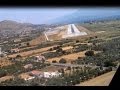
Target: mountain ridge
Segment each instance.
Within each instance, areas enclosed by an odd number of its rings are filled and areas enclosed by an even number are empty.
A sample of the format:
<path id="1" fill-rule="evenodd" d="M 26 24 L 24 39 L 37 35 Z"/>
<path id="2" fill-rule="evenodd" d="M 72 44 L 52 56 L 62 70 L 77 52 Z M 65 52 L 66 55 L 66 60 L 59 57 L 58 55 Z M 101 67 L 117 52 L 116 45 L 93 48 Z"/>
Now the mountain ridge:
<path id="1" fill-rule="evenodd" d="M 81 11 L 79 10 L 75 12 L 70 14 L 59 17 L 52 20 L 48 21 L 48 23 L 53 24 L 64 24 L 62 23 L 66 24 L 79 23 L 89 22 L 94 21 L 100 21 L 109 20 L 113 20 L 120 19 L 120 12 L 119 14 L 120 10 L 115 11 L 105 10 L 107 11 L 101 10 L 96 11 L 98 10 L 94 11 L 96 12 L 90 11 Z"/>

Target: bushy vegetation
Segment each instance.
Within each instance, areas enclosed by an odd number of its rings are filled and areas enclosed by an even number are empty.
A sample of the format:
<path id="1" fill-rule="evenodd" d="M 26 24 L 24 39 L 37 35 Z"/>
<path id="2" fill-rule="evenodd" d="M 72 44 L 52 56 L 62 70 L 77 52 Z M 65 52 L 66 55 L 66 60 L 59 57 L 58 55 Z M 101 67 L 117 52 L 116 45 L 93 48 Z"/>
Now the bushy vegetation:
<path id="1" fill-rule="evenodd" d="M 53 60 L 52 63 L 57 63 L 57 61 L 55 60 Z"/>
<path id="2" fill-rule="evenodd" d="M 120 60 L 120 51 L 119 53 L 120 49 L 119 51 L 120 47 L 120 38 L 116 38 L 111 40 L 110 40 L 100 44 L 91 48 L 93 49 L 91 50 L 102 51 L 101 53 L 97 53 L 96 55 L 92 56 L 87 56 L 85 57 L 81 60 L 78 59 L 78 60 L 75 61 L 79 64 L 82 64 L 84 60 L 84 63 L 88 64 L 89 63 L 93 63 L 99 66 L 116 66 L 114 65 L 113 64 L 113 63 Z M 106 65 L 107 64 L 109 65 Z"/>
<path id="3" fill-rule="evenodd" d="M 63 58 L 62 57 L 59 61 L 59 63 L 66 63 L 67 61 Z"/>
<path id="4" fill-rule="evenodd" d="M 88 56 L 94 56 L 94 51 L 89 51 L 85 52 L 85 55 Z"/>
<path id="5" fill-rule="evenodd" d="M 80 83 L 92 78 L 96 77 L 103 74 L 104 73 L 106 73 L 112 70 L 111 68 L 107 68 L 106 70 L 101 70 L 98 68 L 94 69 L 86 68 L 84 70 L 80 69 L 77 69 L 73 71 L 72 70 L 72 74 L 64 74 L 64 76 L 63 77 L 53 78 L 49 79 L 46 83 L 45 85 L 48 86 L 72 86 L 77 84 L 81 84 Z"/>
<path id="6" fill-rule="evenodd" d="M 106 70 L 100 70 L 100 68 L 90 69 L 92 68 L 84 67 L 84 69 L 80 68 L 70 68 L 68 69 L 72 72 L 68 74 L 67 73 L 63 73 L 64 70 L 62 68 L 62 71 L 63 75 L 58 77 L 49 78 L 49 79 L 40 78 L 36 78 L 32 80 L 26 81 L 24 81 L 24 80 L 17 77 L 16 77 L 13 79 L 6 81 L 5 81 L 1 83 L 0 82 L 0 86 L 7 86 L 5 85 L 10 86 L 43 86 L 41 85 L 48 86 L 72 86 L 77 84 L 81 84 L 80 83 L 92 78 L 93 78 L 108 72 L 112 70 L 110 67 L 105 69 Z"/>
<path id="7" fill-rule="evenodd" d="M 82 51 L 90 49 L 89 48 L 89 46 L 85 44 L 82 45 L 82 44 L 79 45 L 74 47 L 74 52 L 76 53 Z"/>
<path id="8" fill-rule="evenodd" d="M 69 54 L 74 53 L 76 53 L 82 51 L 87 50 L 91 47 L 85 44 L 85 45 L 80 44 L 82 45 L 74 46 L 73 45 L 74 48 L 66 50 L 64 50 L 60 47 L 58 47 L 56 48 L 56 52 L 48 52 L 41 55 L 45 56 L 47 58 L 51 58 L 58 57 Z"/>

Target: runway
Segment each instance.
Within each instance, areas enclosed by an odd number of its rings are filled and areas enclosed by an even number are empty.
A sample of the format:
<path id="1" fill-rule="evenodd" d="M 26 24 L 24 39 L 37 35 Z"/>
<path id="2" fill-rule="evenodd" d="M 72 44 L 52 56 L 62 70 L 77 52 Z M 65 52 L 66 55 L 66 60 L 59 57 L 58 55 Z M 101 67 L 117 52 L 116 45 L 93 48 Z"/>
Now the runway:
<path id="1" fill-rule="evenodd" d="M 69 24 L 68 26 L 67 33 L 66 33 L 61 37 L 64 38 L 73 37 L 77 36 L 88 35 L 86 34 L 88 33 L 79 31 L 77 27 L 73 24 Z"/>

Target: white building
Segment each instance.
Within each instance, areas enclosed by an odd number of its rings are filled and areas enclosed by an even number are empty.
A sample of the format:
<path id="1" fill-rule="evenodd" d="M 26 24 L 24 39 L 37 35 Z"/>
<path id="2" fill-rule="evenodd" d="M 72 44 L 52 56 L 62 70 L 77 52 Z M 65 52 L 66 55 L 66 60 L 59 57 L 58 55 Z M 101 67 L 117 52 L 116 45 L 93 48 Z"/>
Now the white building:
<path id="1" fill-rule="evenodd" d="M 45 60 L 46 60 L 44 56 L 40 55 L 36 56 L 35 57 L 34 62 L 42 62 L 40 63 L 45 62 Z"/>
<path id="2" fill-rule="evenodd" d="M 19 49 L 17 48 L 13 49 L 11 49 L 11 53 L 15 53 L 19 52 Z"/>
<path id="3" fill-rule="evenodd" d="M 52 71 L 54 72 L 49 71 L 47 72 L 35 70 L 32 71 L 28 73 L 30 74 L 28 75 L 40 78 L 48 78 L 57 77 L 61 75 L 62 73 L 57 72 L 59 71 Z"/>
<path id="4" fill-rule="evenodd" d="M 44 72 L 44 78 L 48 78 L 57 77 L 61 75 L 63 73 L 55 72 Z"/>

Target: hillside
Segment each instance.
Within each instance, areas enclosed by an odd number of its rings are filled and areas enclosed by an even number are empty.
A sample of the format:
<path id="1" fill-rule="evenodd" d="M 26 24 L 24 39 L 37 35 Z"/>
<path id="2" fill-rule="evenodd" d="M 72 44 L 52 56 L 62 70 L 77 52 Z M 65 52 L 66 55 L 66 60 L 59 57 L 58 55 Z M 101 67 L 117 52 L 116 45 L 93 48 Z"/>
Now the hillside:
<path id="1" fill-rule="evenodd" d="M 0 30 L 22 30 L 26 28 L 31 27 L 29 26 L 33 24 L 22 23 L 19 23 L 15 21 L 7 20 L 3 20 L 5 21 L 1 21 L 0 24 Z"/>
<path id="2" fill-rule="evenodd" d="M 44 28 L 49 28 L 49 25 L 45 25 L 43 24 L 37 25 L 29 23 L 20 23 L 15 21 L 9 20 L 3 20 L 5 21 L 1 21 L 0 24 L 0 32 L 4 33 L 5 31 L 5 33 L 13 31 L 12 32 L 14 31 L 14 33 L 18 33 L 29 32 L 36 30 L 37 31 L 43 31 L 46 29 Z"/>

